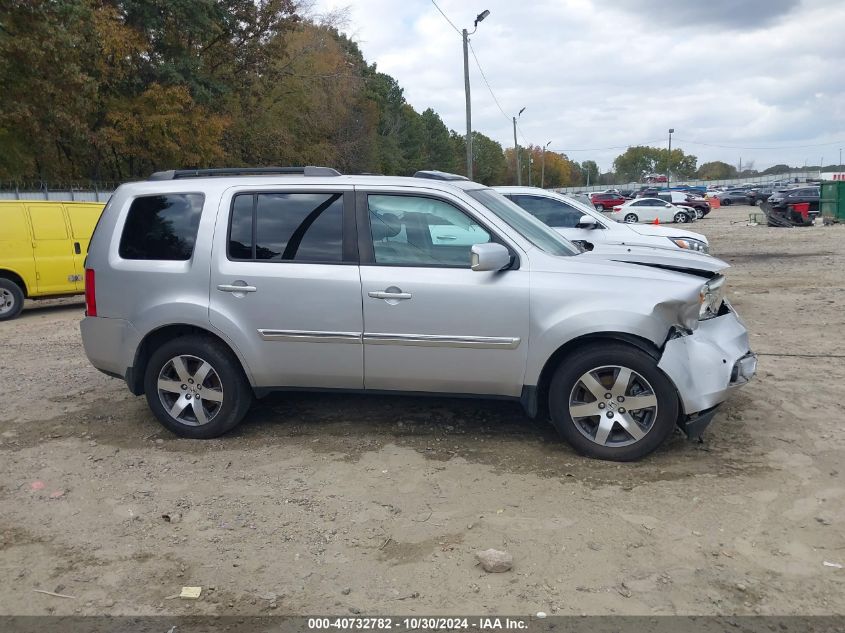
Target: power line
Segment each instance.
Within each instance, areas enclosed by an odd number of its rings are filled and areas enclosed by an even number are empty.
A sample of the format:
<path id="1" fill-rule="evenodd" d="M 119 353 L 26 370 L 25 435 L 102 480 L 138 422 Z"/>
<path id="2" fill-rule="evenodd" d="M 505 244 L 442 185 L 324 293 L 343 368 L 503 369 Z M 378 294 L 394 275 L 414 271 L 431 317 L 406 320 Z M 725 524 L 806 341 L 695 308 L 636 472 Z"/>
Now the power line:
<path id="1" fill-rule="evenodd" d="M 824 143 L 801 145 L 773 146 L 765 147 L 748 147 L 732 145 L 727 145 L 703 142 L 681 139 L 676 139 L 680 142 L 691 144 L 728 149 L 749 150 L 779 150 L 798 149 L 818 147 L 843 144 L 845 141 L 836 141 Z"/>
<path id="2" fill-rule="evenodd" d="M 512 119 L 506 114 L 496 96 L 485 74 L 472 45 L 470 41 L 468 43 L 474 59 L 482 78 L 495 103 L 503 116 L 509 121 Z"/>
<path id="3" fill-rule="evenodd" d="M 558 149 L 546 150 L 559 153 L 574 152 L 602 151 L 607 150 L 625 149 L 636 146 L 644 146 L 653 143 L 659 143 L 664 139 L 656 139 L 658 140 L 645 141 L 645 142 L 623 145 L 606 147 L 592 148 L 564 149 Z"/>
<path id="4" fill-rule="evenodd" d="M 430 0 L 435 7 L 449 24 L 458 34 L 462 36 L 461 32 L 449 18 L 446 14 L 438 5 L 435 0 Z"/>

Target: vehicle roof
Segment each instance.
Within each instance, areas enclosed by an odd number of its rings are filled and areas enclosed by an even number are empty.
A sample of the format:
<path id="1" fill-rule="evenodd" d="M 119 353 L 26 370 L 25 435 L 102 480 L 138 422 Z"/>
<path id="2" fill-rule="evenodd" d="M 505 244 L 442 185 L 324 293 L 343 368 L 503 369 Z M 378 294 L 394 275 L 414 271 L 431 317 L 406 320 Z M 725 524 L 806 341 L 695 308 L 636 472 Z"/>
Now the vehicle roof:
<path id="1" fill-rule="evenodd" d="M 410 187 L 454 192 L 456 190 L 468 191 L 489 188 L 485 185 L 467 180 L 440 180 L 420 177 L 365 175 L 313 176 L 278 174 L 268 175 L 205 176 L 187 178 L 137 181 L 126 183 L 121 186 L 135 190 L 148 191 L 201 191 L 205 189 L 219 189 L 221 185 L 225 188 L 244 185 L 257 187 L 272 186 L 296 185 L 391 186 Z"/>

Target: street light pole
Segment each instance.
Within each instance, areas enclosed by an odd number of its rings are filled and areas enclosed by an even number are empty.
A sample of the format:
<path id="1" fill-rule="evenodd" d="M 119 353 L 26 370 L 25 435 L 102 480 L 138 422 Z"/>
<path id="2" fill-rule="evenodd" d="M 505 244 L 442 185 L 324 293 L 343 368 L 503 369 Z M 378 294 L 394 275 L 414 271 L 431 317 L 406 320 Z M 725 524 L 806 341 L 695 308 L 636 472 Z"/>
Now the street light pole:
<path id="1" fill-rule="evenodd" d="M 674 128 L 669 128 L 669 137 L 668 150 L 669 152 L 667 160 L 667 189 L 671 186 L 671 147 L 672 135 L 674 132 Z"/>
<path id="2" fill-rule="evenodd" d="M 552 141 L 548 141 L 543 147 L 542 154 L 541 178 L 541 188 L 544 188 L 544 183 L 545 161 L 545 157 L 546 149 Z"/>
<path id="3" fill-rule="evenodd" d="M 531 174 L 533 161 L 533 154 L 532 156 L 531 146 L 529 146 L 528 159 L 527 163 L 528 171 L 528 186 L 531 187 L 532 185 L 532 178 Z"/>
<path id="4" fill-rule="evenodd" d="M 465 93 L 466 109 L 466 126 L 467 176 L 471 181 L 473 178 L 473 162 L 472 139 L 471 108 L 471 98 L 468 57 L 468 49 L 469 35 L 475 34 L 479 22 L 483 21 L 489 14 L 489 10 L 484 10 L 475 19 L 473 32 L 468 32 L 466 28 L 462 30 Z"/>
<path id="5" fill-rule="evenodd" d="M 519 147 L 517 139 L 517 120 L 526 108 L 524 106 L 513 119 L 514 145 L 515 167 L 517 178 L 517 185 L 521 186 L 522 182 L 521 173 L 521 167 L 519 157 Z"/>

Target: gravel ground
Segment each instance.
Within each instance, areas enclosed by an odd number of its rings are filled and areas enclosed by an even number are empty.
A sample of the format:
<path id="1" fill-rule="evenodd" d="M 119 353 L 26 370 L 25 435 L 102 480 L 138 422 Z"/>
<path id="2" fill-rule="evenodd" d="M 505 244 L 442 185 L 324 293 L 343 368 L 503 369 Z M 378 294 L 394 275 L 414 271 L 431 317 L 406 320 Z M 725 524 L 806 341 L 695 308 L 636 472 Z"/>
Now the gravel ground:
<path id="1" fill-rule="evenodd" d="M 525 418 L 517 404 L 466 400 L 284 394 L 259 402 L 243 425 L 224 438 L 205 442 L 177 439 L 155 423 L 144 401 L 89 366 L 77 331 L 83 305 L 76 299 L 31 305 L 17 321 L 0 323 L 0 592 L 0 614 L 283 614 L 287 613 L 442 614 L 452 613 L 667 614 L 845 614 L 845 570 L 825 563 L 845 565 L 845 386 L 845 226 L 781 229 L 745 225 L 749 207 L 720 208 L 692 228 L 709 236 L 715 254 L 731 262 L 729 296 L 751 330 L 753 346 L 761 354 L 758 377 L 723 408 L 701 444 L 675 436 L 650 459 L 630 465 L 582 459 L 542 424 Z M 489 575 L 476 565 L 475 551 L 491 547 L 511 552 L 513 571 Z M 199 601 L 171 599 L 185 584 L 205 588 Z M 70 595 L 67 599 L 34 592 L 35 588 Z"/>

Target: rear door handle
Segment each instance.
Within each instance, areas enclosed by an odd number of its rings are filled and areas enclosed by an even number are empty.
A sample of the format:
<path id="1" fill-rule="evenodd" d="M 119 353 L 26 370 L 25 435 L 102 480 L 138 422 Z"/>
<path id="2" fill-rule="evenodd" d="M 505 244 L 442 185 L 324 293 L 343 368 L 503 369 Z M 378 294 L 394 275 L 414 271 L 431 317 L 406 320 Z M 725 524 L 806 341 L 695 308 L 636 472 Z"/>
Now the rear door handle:
<path id="1" fill-rule="evenodd" d="M 74 242 L 74 251 L 76 255 L 81 254 L 81 247 L 79 242 Z"/>
<path id="2" fill-rule="evenodd" d="M 407 300 L 412 298 L 412 294 L 403 292 L 374 291 L 371 291 L 367 293 L 369 297 L 377 299 L 396 300 Z"/>
<path id="3" fill-rule="evenodd" d="M 235 285 L 221 284 L 217 286 L 218 291 L 238 293 L 236 292 L 247 293 L 256 292 L 257 290 L 256 286 L 244 285 Z"/>

